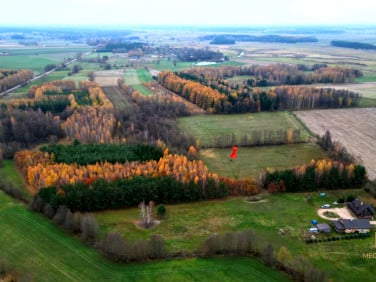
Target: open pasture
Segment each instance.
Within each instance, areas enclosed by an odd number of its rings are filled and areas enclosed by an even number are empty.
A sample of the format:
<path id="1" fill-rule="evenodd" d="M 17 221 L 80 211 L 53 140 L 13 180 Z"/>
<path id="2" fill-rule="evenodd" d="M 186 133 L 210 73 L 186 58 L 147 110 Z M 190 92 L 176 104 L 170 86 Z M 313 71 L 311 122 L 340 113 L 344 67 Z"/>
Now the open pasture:
<path id="1" fill-rule="evenodd" d="M 289 169 L 301 164 L 308 163 L 313 159 L 317 160 L 327 157 L 326 153 L 317 146 L 310 143 L 305 143 L 301 144 L 295 144 L 272 146 L 250 147 L 251 148 L 243 147 L 238 148 L 236 160 L 231 160 L 229 156 L 231 152 L 231 148 L 223 149 L 216 149 L 212 148 L 206 149 L 199 150 L 199 156 L 207 166 L 209 170 L 223 176 L 234 178 L 250 178 L 257 179 L 260 172 L 268 168 L 278 170 Z"/>
<path id="2" fill-rule="evenodd" d="M 295 113 L 307 126 L 310 130 L 319 135 L 324 135 L 327 130 L 329 130 L 333 141 L 338 141 L 354 156 L 361 159 L 367 170 L 368 176 L 371 179 L 376 179 L 376 108 L 365 108 L 361 109 L 347 109 L 325 110 L 299 111 Z"/>
<path id="3" fill-rule="evenodd" d="M 258 131 L 269 130 L 274 131 L 281 130 L 296 129 L 300 130 L 301 137 L 301 141 L 306 141 L 310 134 L 305 129 L 301 123 L 290 112 L 260 112 L 262 113 L 225 115 L 201 115 L 179 118 L 177 121 L 179 128 L 183 131 L 192 135 L 201 147 L 217 147 L 218 139 L 222 136 L 230 136 L 234 135 L 235 139 L 234 145 L 237 145 L 246 134 L 249 141 L 252 141 L 252 131 Z"/>
<path id="4" fill-rule="evenodd" d="M 317 219 L 321 222 L 329 222 L 318 218 L 317 211 L 323 204 L 335 201 L 340 197 L 346 197 L 350 195 L 358 195 L 362 200 L 366 200 L 368 196 L 363 190 L 338 190 L 328 192 L 326 197 L 320 197 L 319 192 L 302 194 L 282 194 L 267 196 L 264 201 L 256 202 L 248 202 L 243 198 L 231 198 L 224 200 L 219 200 L 186 204 L 166 205 L 167 215 L 156 227 L 149 229 L 142 229 L 135 227 L 135 222 L 139 216 L 138 208 L 100 212 L 95 214 L 100 226 L 101 233 L 116 230 L 120 231 L 127 240 L 135 240 L 149 237 L 153 234 L 157 234 L 166 239 L 168 248 L 173 251 L 188 250 L 193 250 L 199 247 L 210 234 L 252 228 L 262 240 L 272 242 L 277 252 L 280 246 L 287 247 L 293 259 L 301 256 L 328 272 L 329 276 L 334 281 L 356 281 L 360 274 L 367 281 L 371 281 L 376 272 L 371 259 L 363 259 L 362 254 L 372 251 L 373 239 L 369 238 L 364 240 L 344 240 L 314 244 L 306 244 L 302 237 L 311 225 L 311 219 Z M 280 229 L 285 230 L 285 235 L 277 234 Z M 312 197 L 310 201 L 306 201 L 308 196 Z M 333 229 L 330 235 L 335 236 Z"/>

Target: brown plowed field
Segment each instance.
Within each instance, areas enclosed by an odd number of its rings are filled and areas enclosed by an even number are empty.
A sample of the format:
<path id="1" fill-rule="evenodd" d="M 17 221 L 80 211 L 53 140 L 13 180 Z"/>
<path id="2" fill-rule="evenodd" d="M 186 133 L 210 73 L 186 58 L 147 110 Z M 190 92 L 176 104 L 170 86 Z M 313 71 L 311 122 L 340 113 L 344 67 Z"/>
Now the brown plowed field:
<path id="1" fill-rule="evenodd" d="M 361 159 L 367 170 L 368 176 L 371 179 L 376 179 L 376 108 L 360 108 L 355 109 L 318 110 L 308 111 L 300 111 L 295 113 L 307 126 L 311 131 L 321 136 L 328 130 L 330 131 L 333 141 L 339 141 L 352 155 Z"/>

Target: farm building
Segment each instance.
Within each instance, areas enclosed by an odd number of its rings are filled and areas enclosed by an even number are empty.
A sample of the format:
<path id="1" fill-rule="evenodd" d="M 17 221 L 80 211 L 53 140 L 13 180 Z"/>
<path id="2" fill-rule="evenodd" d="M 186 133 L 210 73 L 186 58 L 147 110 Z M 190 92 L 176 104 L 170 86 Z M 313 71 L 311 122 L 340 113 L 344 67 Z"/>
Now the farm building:
<path id="1" fill-rule="evenodd" d="M 339 219 L 341 220 L 334 221 L 334 226 L 336 231 L 340 233 L 369 233 L 371 229 L 371 225 L 369 220 L 367 219 Z"/>
<path id="2" fill-rule="evenodd" d="M 330 233 L 330 226 L 328 224 L 324 223 L 318 223 L 316 226 L 319 232 L 322 233 Z"/>
<path id="3" fill-rule="evenodd" d="M 355 199 L 355 200 L 347 204 L 348 207 L 357 218 L 361 218 L 370 219 L 372 218 L 375 212 L 374 208 L 370 205 L 371 204 L 361 202 L 359 199 Z"/>

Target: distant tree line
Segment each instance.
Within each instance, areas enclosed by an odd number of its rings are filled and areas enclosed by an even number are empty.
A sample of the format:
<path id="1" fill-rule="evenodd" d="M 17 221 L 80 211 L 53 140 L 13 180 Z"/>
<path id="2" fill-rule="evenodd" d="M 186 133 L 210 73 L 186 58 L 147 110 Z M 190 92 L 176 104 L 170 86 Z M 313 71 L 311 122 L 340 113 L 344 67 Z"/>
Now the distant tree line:
<path id="1" fill-rule="evenodd" d="M 140 42 L 129 42 L 115 41 L 111 41 L 97 47 L 96 52 L 104 52 L 123 53 L 127 53 L 132 50 L 136 50 L 139 49 L 143 50 L 146 46 L 147 44 Z"/>
<path id="2" fill-rule="evenodd" d="M 212 41 L 211 39 L 210 44 L 217 45 L 225 44 L 226 45 L 233 45 L 237 42 L 234 39 L 223 36 L 217 36 L 219 37 L 215 37 Z"/>
<path id="3" fill-rule="evenodd" d="M 313 64 L 311 67 L 303 64 L 296 65 L 280 64 L 275 64 L 271 65 L 232 66 L 224 66 L 217 68 L 210 68 L 206 67 L 194 68 L 175 73 L 179 76 L 185 79 L 196 81 L 211 87 L 220 91 L 226 91 L 238 90 L 244 88 L 266 86 L 293 85 L 323 83 L 351 83 L 357 78 L 363 75 L 361 70 L 344 67 L 329 67 L 325 64 Z M 251 76 L 252 78 L 244 79 L 243 83 L 240 85 L 227 79 L 236 76 Z"/>
<path id="4" fill-rule="evenodd" d="M 182 78 L 171 72 L 161 72 L 158 77 L 158 83 L 202 108 L 203 109 L 215 113 L 239 113 L 282 110 L 292 110 L 322 108 L 336 108 L 356 106 L 360 99 L 360 95 L 356 93 L 345 90 L 341 90 L 309 87 L 285 86 L 274 88 L 268 90 L 256 89 L 249 89 L 245 88 L 237 91 L 226 90 L 224 91 L 213 89 L 215 87 L 209 87 L 200 83 Z"/>
<path id="5" fill-rule="evenodd" d="M 224 59 L 224 55 L 221 52 L 217 51 L 212 51 L 208 49 L 201 48 L 195 49 L 197 48 L 188 48 L 184 47 L 186 48 L 179 48 L 175 49 L 175 53 L 177 58 L 182 61 L 194 62 L 205 61 L 212 61 L 216 62 L 220 61 Z"/>
<path id="6" fill-rule="evenodd" d="M 372 44 L 368 43 L 358 42 L 347 41 L 343 41 L 339 40 L 340 41 L 331 41 L 331 45 L 336 47 L 349 48 L 356 49 L 371 50 L 375 50 L 376 48 L 376 46 Z"/>
<path id="7" fill-rule="evenodd" d="M 262 35 L 258 36 L 254 35 L 236 34 L 226 34 L 218 35 L 214 34 L 212 35 L 206 35 L 199 38 L 201 40 L 212 40 L 211 44 L 216 41 L 230 40 L 242 42 L 254 42 L 277 43 L 307 43 L 318 42 L 317 38 L 312 36 L 302 36 L 268 35 Z"/>

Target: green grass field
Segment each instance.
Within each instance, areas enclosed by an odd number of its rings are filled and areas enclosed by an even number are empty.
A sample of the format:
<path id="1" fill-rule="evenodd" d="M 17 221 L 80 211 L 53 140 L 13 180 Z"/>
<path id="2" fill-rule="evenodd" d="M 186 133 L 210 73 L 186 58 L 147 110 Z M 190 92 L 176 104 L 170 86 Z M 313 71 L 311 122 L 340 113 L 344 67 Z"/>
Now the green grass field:
<path id="1" fill-rule="evenodd" d="M 125 72 L 124 77 L 125 83 L 131 86 L 135 89 L 142 94 L 146 96 L 154 95 L 154 93 L 149 89 L 142 84 L 143 82 L 147 82 L 151 81 L 151 77 L 148 71 L 144 69 L 135 69 L 131 68 L 133 69 L 127 69 Z"/>
<path id="2" fill-rule="evenodd" d="M 199 115 L 180 118 L 176 121 L 179 127 L 182 131 L 190 133 L 202 147 L 215 147 L 216 141 L 214 140 L 222 135 L 235 135 L 237 142 L 239 142 L 244 135 L 248 135 L 249 140 L 251 140 L 253 130 L 288 130 L 289 128 L 300 129 L 302 142 L 304 141 L 309 137 L 309 133 L 304 128 L 300 122 L 290 112 L 262 112 L 262 113 L 227 115 Z"/>
<path id="3" fill-rule="evenodd" d="M 231 149 L 203 149 L 199 151 L 199 158 L 202 159 L 207 166 L 209 170 L 223 176 L 234 178 L 251 178 L 256 179 L 261 171 L 267 168 L 282 170 L 283 169 L 292 168 L 298 165 L 308 163 L 313 159 L 321 159 L 327 157 L 326 153 L 314 144 L 308 143 L 304 143 L 300 144 L 294 144 L 274 146 L 269 146 L 253 147 L 249 148 L 243 147 L 238 148 L 236 160 L 230 161 Z"/>
<path id="4" fill-rule="evenodd" d="M 28 281 L 155 281 L 159 280 L 170 281 L 289 281 L 284 275 L 267 267 L 255 260 L 247 258 L 188 259 L 184 260 L 173 260 L 141 264 L 131 264 L 125 265 L 112 263 L 105 259 L 95 250 L 82 244 L 79 240 L 65 233 L 44 217 L 28 210 L 23 205 L 16 202 L 0 191 L 0 251 L 1 257 L 6 259 L 9 264 L 14 267 L 18 273 Z"/>
<path id="5" fill-rule="evenodd" d="M 10 49 L 1 49 L 0 52 L 7 52 L 10 56 L 2 56 L 0 62 L 0 68 L 11 69 L 30 69 L 37 73 L 43 72 L 45 66 L 49 64 L 58 64 L 63 62 L 67 58 L 74 58 L 78 52 L 85 52 L 89 50 L 89 48 L 77 48 L 63 47 L 61 48 L 32 48 Z"/>
<path id="6" fill-rule="evenodd" d="M 49 64 L 56 64 L 60 61 L 47 58 L 46 57 L 34 56 L 18 55 L 20 56 L 2 56 L 0 62 L 0 68 L 5 69 L 29 69 L 37 73 L 38 73 L 42 72 L 45 66 Z"/>
<path id="7" fill-rule="evenodd" d="M 318 218 L 316 211 L 321 205 L 335 201 L 340 197 L 345 197 L 349 195 L 359 195 L 365 199 L 369 197 L 363 190 L 339 190 L 335 191 L 328 191 L 326 197 L 320 197 L 319 193 L 295 194 L 281 194 L 268 196 L 265 202 L 253 203 L 246 202 L 243 198 L 233 198 L 222 200 L 186 204 L 166 205 L 167 217 L 156 227 L 146 230 L 135 227 L 134 222 L 139 218 L 139 211 L 135 208 L 113 211 L 99 212 L 95 215 L 101 227 L 102 234 L 108 231 L 119 230 L 127 240 L 135 240 L 141 238 L 147 238 L 153 234 L 158 234 L 167 240 L 169 249 L 177 251 L 182 249 L 191 250 L 198 248 L 202 244 L 209 234 L 253 228 L 262 240 L 272 242 L 276 250 L 283 246 L 287 247 L 293 258 L 302 256 L 328 272 L 333 281 L 355 281 L 361 276 L 366 281 L 372 281 L 376 272 L 373 259 L 362 259 L 363 253 L 374 252 L 373 245 L 373 238 L 352 240 L 344 240 L 307 245 L 302 236 L 311 226 L 311 219 L 317 219 L 321 222 L 329 222 Z M 279 235 L 278 232 L 281 228 L 285 230 L 285 235 Z M 313 199 L 310 203 L 305 199 L 308 195 Z M 335 236 L 336 232 L 332 231 L 330 236 Z"/>

